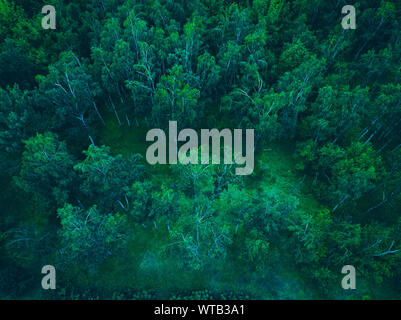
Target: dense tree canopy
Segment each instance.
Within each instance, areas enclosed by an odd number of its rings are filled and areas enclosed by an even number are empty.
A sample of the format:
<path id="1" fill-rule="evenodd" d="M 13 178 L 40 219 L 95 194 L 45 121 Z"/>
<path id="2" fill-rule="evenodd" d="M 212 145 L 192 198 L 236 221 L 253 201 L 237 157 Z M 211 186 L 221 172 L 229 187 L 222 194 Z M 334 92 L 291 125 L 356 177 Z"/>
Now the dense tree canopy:
<path id="1" fill-rule="evenodd" d="M 247 1 L 211 0 L 173 1 L 113 0 L 51 1 L 57 12 L 57 30 L 42 30 L 42 1 L 0 1 L 0 152 L 2 192 L 0 196 L 0 298 L 163 298 L 198 297 L 307 298 L 399 298 L 401 270 L 401 41 L 401 2 L 394 0 L 366 0 L 356 2 L 357 29 L 343 30 L 341 9 L 347 2 L 326 0 L 263 0 Z M 236 176 L 234 165 L 149 165 L 145 160 L 146 132 L 153 128 L 165 128 L 175 119 L 179 128 L 255 129 L 255 170 L 251 176 Z M 59 292 L 36 291 L 41 275 L 38 271 L 45 263 L 57 267 Z M 359 277 L 357 290 L 345 291 L 341 288 L 341 267 L 353 264 Z"/>

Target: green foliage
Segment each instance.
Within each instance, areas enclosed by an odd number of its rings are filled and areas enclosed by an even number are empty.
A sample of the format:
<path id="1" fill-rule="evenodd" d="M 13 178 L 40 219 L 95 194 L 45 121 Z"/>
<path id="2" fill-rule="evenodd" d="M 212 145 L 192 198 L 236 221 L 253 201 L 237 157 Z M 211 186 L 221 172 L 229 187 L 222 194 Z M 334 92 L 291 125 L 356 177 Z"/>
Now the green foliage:
<path id="1" fill-rule="evenodd" d="M 113 156 L 110 152 L 110 148 L 106 146 L 97 147 L 91 144 L 87 151 L 82 151 L 86 156 L 85 160 L 75 165 L 74 168 L 84 179 L 81 189 L 85 195 L 89 196 L 93 200 L 97 199 L 102 206 L 106 208 L 118 207 L 117 202 L 122 200 L 124 193 L 124 188 L 129 186 L 142 175 L 143 166 L 139 163 L 142 156 L 136 154 L 126 158 L 121 155 Z"/>
<path id="2" fill-rule="evenodd" d="M 70 2 L 53 0 L 57 13 L 57 30 L 42 30 L 42 1 L 23 0 L 16 2 L 0 0 L 0 178 L 3 187 L 0 199 L 0 294 L 4 297 L 66 299 L 157 299 L 294 298 L 375 299 L 401 296 L 398 280 L 401 276 L 400 256 L 401 168 L 401 77 L 400 2 L 365 0 L 357 3 L 357 30 L 342 30 L 340 6 L 337 1 L 297 0 L 214 1 L 210 0 L 180 1 L 95 0 Z M 178 120 L 178 127 L 255 129 L 255 171 L 250 177 L 235 176 L 234 165 L 194 165 L 148 166 L 144 164 L 145 134 L 152 127 L 166 128 L 169 120 Z M 60 292 L 48 294 L 35 292 L 36 271 L 51 260 L 61 269 Z M 355 292 L 346 295 L 339 285 L 341 267 L 354 264 L 361 279 Z"/>
<path id="3" fill-rule="evenodd" d="M 68 151 L 64 142 L 60 142 L 54 134 L 50 133 L 37 134 L 37 135 L 24 141 L 25 147 L 22 157 L 19 175 L 15 177 L 15 183 L 25 191 L 34 195 L 42 202 L 46 205 L 61 204 L 67 201 L 73 188 L 73 183 L 76 182 L 76 177 L 72 169 L 74 162 L 74 158 Z"/>
<path id="4" fill-rule="evenodd" d="M 61 245 L 61 253 L 60 258 L 62 263 L 71 264 L 78 264 L 80 268 L 92 270 L 109 257 L 113 255 L 117 255 L 125 249 L 127 241 L 126 228 L 127 226 L 126 217 L 120 214 L 103 214 L 94 206 L 86 210 L 67 204 L 56 212 L 60 220 L 61 226 L 59 233 Z"/>

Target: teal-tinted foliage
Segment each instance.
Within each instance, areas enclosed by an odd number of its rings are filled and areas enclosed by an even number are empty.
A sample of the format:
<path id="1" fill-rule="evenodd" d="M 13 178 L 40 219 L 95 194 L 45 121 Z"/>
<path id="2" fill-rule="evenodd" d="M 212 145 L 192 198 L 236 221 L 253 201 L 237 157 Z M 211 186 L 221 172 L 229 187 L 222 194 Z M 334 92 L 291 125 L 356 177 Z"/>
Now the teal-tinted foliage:
<path id="1" fill-rule="evenodd" d="M 205 0 L 110 0 L 50 1 L 57 11 L 57 30 L 41 29 L 41 7 L 48 2 L 0 0 L 0 239 L 0 298 L 79 299 L 308 299 L 401 298 L 401 120 L 401 2 L 394 0 L 365 0 L 356 2 L 357 30 L 343 30 L 341 10 L 346 1 L 298 0 L 257 0 L 253 1 Z M 169 120 L 177 120 L 179 128 L 255 128 L 255 170 L 251 176 L 237 176 L 233 165 L 148 165 L 145 160 L 146 132 L 153 127 L 167 129 Z M 341 267 L 352 264 L 357 270 L 357 290 L 351 292 L 341 289 Z M 57 291 L 40 289 L 42 265 L 55 265 L 57 272 Z"/>

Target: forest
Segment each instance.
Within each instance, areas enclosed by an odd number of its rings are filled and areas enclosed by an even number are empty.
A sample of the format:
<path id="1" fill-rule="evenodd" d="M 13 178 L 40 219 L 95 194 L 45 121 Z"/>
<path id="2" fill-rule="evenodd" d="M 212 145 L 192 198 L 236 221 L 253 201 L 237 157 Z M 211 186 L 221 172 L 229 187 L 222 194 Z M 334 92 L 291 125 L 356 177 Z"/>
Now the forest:
<path id="1" fill-rule="evenodd" d="M 0 299 L 340 299 L 401 299 L 401 0 L 360 0 L 352 3 L 342 0 L 26 0 L 0 0 Z M 146 161 L 146 133 L 154 127 L 168 132 L 169 121 L 177 121 L 179 131 L 187 127 L 199 132 L 205 128 L 254 130 L 254 169 L 251 175 L 236 175 L 236 164 L 151 164 Z M 44 265 L 53 265 L 57 273 L 57 289 L 45 291 L 41 285 Z M 342 7 L 350 4 L 356 8 L 356 29 L 342 28 Z M 56 10 L 56 29 L 42 28 L 42 7 L 51 4 Z M 344 290 L 342 267 L 350 265 L 356 269 L 356 289 Z"/>

